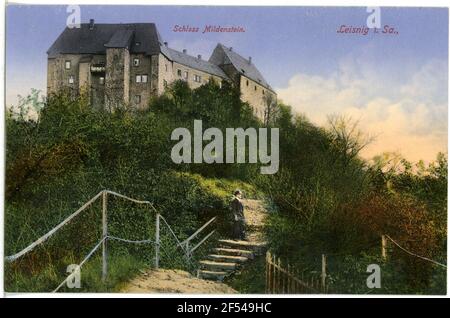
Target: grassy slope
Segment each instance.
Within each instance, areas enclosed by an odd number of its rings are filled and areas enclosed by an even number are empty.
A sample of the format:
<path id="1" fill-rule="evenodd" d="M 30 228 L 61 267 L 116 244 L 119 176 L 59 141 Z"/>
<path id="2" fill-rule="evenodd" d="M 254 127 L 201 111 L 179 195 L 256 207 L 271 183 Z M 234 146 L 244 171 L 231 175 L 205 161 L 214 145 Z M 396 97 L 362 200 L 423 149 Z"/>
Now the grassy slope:
<path id="1" fill-rule="evenodd" d="M 67 255 L 62 259 L 57 259 L 58 249 L 59 244 L 52 244 L 52 239 L 37 250 L 37 256 L 44 254 L 43 258 L 37 258 L 37 262 L 31 260 L 32 265 L 41 265 L 29 270 L 27 259 L 7 268 L 7 273 L 5 287 L 7 291 L 13 292 L 24 291 L 33 292 L 52 291 L 65 277 L 66 273 L 65 269 L 68 264 L 76 264 L 86 255 L 89 248 Z M 125 282 L 138 274 L 140 269 L 152 267 L 152 257 L 142 258 L 140 254 L 135 252 L 136 247 L 113 242 L 108 245 L 111 252 L 109 256 L 108 278 L 105 283 L 101 281 L 101 251 L 97 250 L 92 259 L 88 261 L 82 269 L 82 284 L 81 289 L 72 289 L 64 288 L 60 291 L 73 292 L 117 292 Z M 252 185 L 236 180 L 205 178 L 197 174 L 181 173 L 174 174 L 183 180 L 190 179 L 191 190 L 196 189 L 205 196 L 214 198 L 223 204 L 222 209 L 215 213 L 226 213 L 227 203 L 233 190 L 237 188 L 241 189 L 250 197 L 256 197 L 261 196 Z M 162 255 L 163 266 L 167 268 L 183 268 L 183 259 L 179 254 L 170 256 Z M 62 234 L 67 235 L 64 231 L 72 231 L 77 232 L 77 228 L 84 227 L 83 222 L 75 223 L 71 226 L 62 229 L 56 234 L 55 238 Z M 201 257 L 211 245 L 213 240 L 218 238 L 220 234 L 214 236 L 203 248 L 196 251 L 196 258 Z M 227 224 L 216 224 L 222 229 L 226 228 Z M 16 230 L 21 231 L 20 224 L 16 224 Z M 182 229 L 182 225 L 178 224 L 177 233 Z M 219 222 L 225 222 L 227 218 L 219 218 Z M 137 224 L 129 223 L 129 227 L 133 228 Z M 72 246 L 66 242 L 67 248 Z M 133 219 L 122 220 L 126 222 Z M 153 256 L 153 251 L 148 252 Z"/>

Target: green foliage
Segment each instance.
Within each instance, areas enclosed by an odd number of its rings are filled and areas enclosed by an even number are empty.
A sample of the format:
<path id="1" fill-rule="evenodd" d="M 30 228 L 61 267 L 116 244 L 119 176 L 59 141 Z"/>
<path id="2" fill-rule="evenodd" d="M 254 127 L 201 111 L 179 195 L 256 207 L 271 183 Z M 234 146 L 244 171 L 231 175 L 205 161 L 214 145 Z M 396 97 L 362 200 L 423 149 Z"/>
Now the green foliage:
<path id="1" fill-rule="evenodd" d="M 238 187 L 243 189 L 250 195 L 257 195 L 257 190 L 239 180 L 208 179 L 203 176 L 214 176 L 222 169 L 216 168 L 204 172 L 202 176 L 188 172 L 201 171 L 201 167 L 184 167 L 173 164 L 170 158 L 171 147 L 175 143 L 169 139 L 173 128 L 192 125 L 191 114 L 184 118 L 178 118 L 179 112 L 171 113 L 172 104 L 165 105 L 166 113 L 157 108 L 165 103 L 183 104 L 187 111 L 194 109 L 202 99 L 216 101 L 217 113 L 199 113 L 194 116 L 203 116 L 216 123 L 224 119 L 226 112 L 218 113 L 218 96 L 229 95 L 229 103 L 237 102 L 232 87 L 220 88 L 212 82 L 205 87 L 191 92 L 179 83 L 170 96 L 163 96 L 155 100 L 149 111 L 135 112 L 119 109 L 112 112 L 91 109 L 83 95 L 74 97 L 64 91 L 49 97 L 37 121 L 31 121 L 21 116 L 7 116 L 7 139 L 5 252 L 8 256 L 20 250 L 51 229 L 101 190 L 109 189 L 134 198 L 151 201 L 168 222 L 180 240 L 185 239 L 211 217 L 218 216 L 218 235 L 229 235 L 229 218 L 228 201 L 232 191 Z M 8 291 L 48 291 L 64 278 L 67 262 L 79 263 L 101 237 L 101 209 L 99 200 L 43 245 L 10 267 L 5 281 Z M 142 206 L 109 196 L 108 205 L 108 229 L 110 235 L 133 240 L 154 239 L 155 217 L 154 212 Z M 140 246 L 111 241 L 109 245 L 112 259 L 130 256 L 130 271 L 141 264 L 153 265 L 154 249 L 152 245 Z M 161 264 L 166 267 L 191 269 L 186 263 L 174 237 L 163 225 L 160 233 L 164 242 L 161 253 Z M 237 110 L 249 107 L 240 102 L 234 106 Z M 91 284 L 88 290 L 97 290 L 95 278 Z M 241 121 L 239 112 L 232 117 L 237 121 Z M 185 104 L 190 100 L 195 104 Z"/>
<path id="2" fill-rule="evenodd" d="M 260 188 L 267 193 L 275 207 L 269 217 L 266 232 L 272 251 L 278 256 L 289 260 L 291 264 L 299 268 L 312 268 L 320 266 L 320 255 L 346 255 L 348 259 L 340 257 L 335 261 L 343 266 L 336 266 L 336 283 L 339 292 L 353 293 L 368 292 L 363 278 L 366 264 L 364 255 L 375 258 L 380 251 L 371 249 L 375 243 L 379 247 L 381 234 L 389 234 L 408 248 L 424 256 L 437 259 L 445 262 L 446 252 L 447 161 L 444 155 L 438 155 L 438 160 L 427 168 L 422 167 L 413 172 L 410 164 L 402 160 L 404 168 L 401 172 L 385 169 L 381 161 L 372 165 L 360 159 L 358 153 L 370 140 L 358 128 L 356 123 L 347 118 L 330 117 L 330 129 L 321 129 L 314 126 L 303 116 L 293 116 L 288 106 L 280 105 L 280 113 L 274 125 L 280 128 L 280 170 L 276 175 L 259 177 L 257 181 Z M 431 264 L 409 257 L 403 252 L 393 251 L 397 262 L 395 266 L 386 265 L 386 275 L 402 277 L 391 280 L 392 286 L 379 292 L 394 293 L 442 293 L 445 289 L 445 281 L 436 283 Z M 358 278 L 358 287 L 348 278 L 352 275 Z"/>
<path id="3" fill-rule="evenodd" d="M 230 225 L 229 199 L 232 191 L 239 187 L 247 197 L 267 198 L 271 209 L 265 231 L 272 251 L 298 268 L 312 272 L 320 270 L 320 254 L 328 254 L 330 261 L 330 281 L 335 291 L 345 293 L 367 293 L 365 270 L 369 262 L 379 262 L 379 234 L 391 234 L 407 247 L 437 260 L 446 261 L 447 187 L 447 157 L 441 154 L 427 167 L 422 163 L 414 165 L 399 157 L 380 156 L 370 163 L 359 158 L 359 152 L 370 140 L 351 119 L 332 116 L 327 128 L 319 128 L 302 116 L 294 116 L 289 106 L 278 102 L 275 115 L 265 124 L 280 129 L 280 170 L 274 175 L 260 175 L 259 164 L 174 164 L 169 156 L 174 142 L 170 138 L 173 129 L 180 127 L 192 128 L 194 119 L 203 120 L 203 128 L 216 127 L 223 130 L 228 127 L 257 128 L 264 126 L 254 115 L 250 106 L 240 100 L 239 90 L 225 83 L 221 86 L 212 81 L 192 91 L 184 81 L 175 81 L 164 95 L 152 99 L 147 111 L 131 111 L 124 106 L 111 112 L 91 108 L 85 95 L 73 96 L 71 92 L 63 92 L 50 96 L 43 107 L 36 91 L 21 102 L 20 112 L 8 112 L 6 117 L 7 147 L 6 158 L 5 253 L 9 255 L 20 250 L 52 228 L 102 189 L 109 189 L 135 198 L 152 201 L 171 226 L 180 240 L 187 238 L 200 226 L 214 216 L 218 217 L 216 238 L 229 235 Z M 101 205 L 96 203 L 46 243 L 16 263 L 8 264 L 5 284 L 7 291 L 50 291 L 64 278 L 67 264 L 80 262 L 101 237 Z M 442 293 L 445 289 L 445 273 L 392 250 L 392 261 L 382 264 L 386 284 L 379 293 Z M 139 268 L 153 265 L 153 245 L 141 246 L 110 241 L 111 277 L 106 285 L 101 283 L 99 273 L 100 260 L 96 258 L 86 263 L 84 291 L 112 291 Z M 110 235 L 137 240 L 154 238 L 154 212 L 142 206 L 111 197 L 108 203 Z M 175 239 L 166 226 L 162 228 L 161 263 L 163 267 L 193 269 L 185 261 Z M 254 280 L 251 284 L 243 274 L 229 282 L 243 292 L 262 292 L 264 279 L 259 262 L 248 270 Z M 39 117 L 32 121 L 25 115 L 32 108 Z M 212 240 L 194 256 L 194 261 L 203 255 Z"/>
<path id="4" fill-rule="evenodd" d="M 258 257 L 252 261 L 251 266 L 246 266 L 228 278 L 226 278 L 225 283 L 240 293 L 247 294 L 265 294 L 265 257 Z"/>

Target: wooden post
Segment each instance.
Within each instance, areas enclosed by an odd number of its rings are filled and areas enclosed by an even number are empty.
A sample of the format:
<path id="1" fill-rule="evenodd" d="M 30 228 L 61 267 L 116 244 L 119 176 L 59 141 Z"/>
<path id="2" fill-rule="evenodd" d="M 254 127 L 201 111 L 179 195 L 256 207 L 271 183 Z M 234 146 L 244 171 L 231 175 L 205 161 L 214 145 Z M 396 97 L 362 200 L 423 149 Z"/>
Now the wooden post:
<path id="1" fill-rule="evenodd" d="M 106 238 L 108 234 L 107 227 L 107 192 L 103 190 L 102 199 L 102 234 L 104 241 L 103 239 L 102 248 L 102 279 L 103 283 L 106 279 L 107 275 L 107 239 L 104 238 Z"/>
<path id="2" fill-rule="evenodd" d="M 276 293 L 277 283 L 276 281 L 277 277 L 277 267 L 276 258 L 273 254 L 273 259 L 272 261 L 273 265 L 273 269 L 272 286 L 272 292 L 273 294 Z"/>
<path id="3" fill-rule="evenodd" d="M 271 252 L 267 251 L 265 260 L 266 266 L 265 271 L 266 269 L 266 294 L 270 293 L 270 271 L 271 273 L 270 264 L 270 253 Z"/>
<path id="4" fill-rule="evenodd" d="M 155 268 L 158 269 L 159 267 L 159 262 L 160 244 L 160 214 L 158 213 L 156 214 L 155 237 Z"/>
<path id="5" fill-rule="evenodd" d="M 190 250 L 189 242 L 188 240 L 185 244 L 186 253 L 186 257 L 189 261 L 190 257 L 190 253 L 189 248 Z"/>
<path id="6" fill-rule="evenodd" d="M 290 294 L 291 292 L 291 270 L 290 265 L 288 262 L 287 273 L 288 273 L 287 278 L 287 293 Z"/>
<path id="7" fill-rule="evenodd" d="M 280 277 L 280 293 L 283 294 L 284 294 L 284 284 L 285 274 L 282 270 L 282 267 L 280 259 L 279 258 L 279 263 L 280 269 L 279 267 Z"/>
<path id="8" fill-rule="evenodd" d="M 284 272 L 280 269 L 282 269 L 282 265 L 280 257 L 279 259 L 278 257 L 279 274 L 279 280 L 278 278 L 279 284 L 279 293 L 282 294 L 284 293 L 284 276 L 285 278 Z"/>
<path id="9" fill-rule="evenodd" d="M 272 294 L 276 293 L 275 292 L 276 286 L 276 269 L 277 271 L 276 264 L 276 260 L 274 255 L 271 255 L 272 259 L 271 258 L 273 272 L 272 275 Z"/>
<path id="10" fill-rule="evenodd" d="M 277 284 L 277 288 L 278 292 L 276 293 L 280 294 L 283 293 L 283 283 L 282 285 L 283 274 L 281 270 L 281 261 L 279 257 L 278 258 L 278 273 Z"/>
<path id="11" fill-rule="evenodd" d="M 322 254 L 322 267 L 321 278 L 321 282 L 322 292 L 324 292 L 326 288 L 326 275 L 327 277 L 326 270 L 326 258 L 325 254 Z"/>
<path id="12" fill-rule="evenodd" d="M 387 257 L 387 242 L 386 237 L 387 236 L 383 235 L 381 237 L 381 254 L 383 261 L 386 261 Z"/>

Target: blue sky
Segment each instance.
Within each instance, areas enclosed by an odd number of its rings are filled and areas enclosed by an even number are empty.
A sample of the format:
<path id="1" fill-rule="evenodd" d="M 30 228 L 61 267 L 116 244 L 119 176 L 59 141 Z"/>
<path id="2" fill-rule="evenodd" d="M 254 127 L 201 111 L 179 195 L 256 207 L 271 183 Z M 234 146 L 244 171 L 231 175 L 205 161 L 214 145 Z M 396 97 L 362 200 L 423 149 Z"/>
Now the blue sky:
<path id="1" fill-rule="evenodd" d="M 186 48 L 190 54 L 209 57 L 217 42 L 230 46 L 245 57 L 250 56 L 267 80 L 277 91 L 282 100 L 292 105 L 295 110 L 305 114 L 318 124 L 325 124 L 326 114 L 337 113 L 348 114 L 361 120 L 366 127 L 372 127 L 374 135 L 379 135 L 377 129 L 385 133 L 391 129 L 390 134 L 378 138 L 385 141 L 399 135 L 399 127 L 409 128 L 406 135 L 393 145 L 383 142 L 367 155 L 372 155 L 381 151 L 398 151 L 413 159 L 433 157 L 435 152 L 447 149 L 448 10 L 436 8 L 381 8 L 381 26 L 390 25 L 399 31 L 397 35 L 370 34 L 365 36 L 352 34 L 337 34 L 337 30 L 341 25 L 364 26 L 368 15 L 365 7 L 345 8 L 321 7 L 172 7 L 150 6 L 81 6 L 81 21 L 87 23 L 91 17 L 100 23 L 155 22 L 162 37 L 172 47 L 179 50 Z M 67 17 L 66 6 L 42 6 L 8 5 L 6 20 L 6 64 L 7 104 L 17 103 L 16 94 L 26 94 L 32 88 L 46 89 L 46 51 L 65 27 Z M 240 26 L 245 27 L 246 33 L 179 33 L 171 31 L 175 25 L 188 25 L 201 28 L 207 25 Z M 412 134 L 416 139 L 405 141 Z M 436 147 L 428 147 L 431 142 Z"/>

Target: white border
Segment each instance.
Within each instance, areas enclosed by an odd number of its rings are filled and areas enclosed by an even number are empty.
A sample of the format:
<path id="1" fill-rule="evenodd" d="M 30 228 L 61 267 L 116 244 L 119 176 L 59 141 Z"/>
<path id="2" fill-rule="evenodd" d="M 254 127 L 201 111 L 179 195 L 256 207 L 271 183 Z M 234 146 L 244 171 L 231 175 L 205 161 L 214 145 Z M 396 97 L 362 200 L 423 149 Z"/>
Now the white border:
<path id="1" fill-rule="evenodd" d="M 399 295 L 278 295 L 256 294 L 138 294 L 112 293 L 63 293 L 59 294 L 43 293 L 4 293 L 3 286 L 3 262 L 0 262 L 0 297 L 28 297 L 32 298 L 43 297 L 66 298 L 84 298 L 88 297 L 97 298 L 107 297 L 114 298 L 129 298 L 133 297 L 142 298 L 215 298 L 219 297 L 232 299 L 237 298 L 259 298 L 263 299 L 270 298 L 345 298 L 349 297 L 360 298 L 450 298 L 448 294 L 450 279 L 447 270 L 447 296 Z M 380 0 L 376 1 L 370 0 L 348 0 L 339 2 L 335 0 L 318 0 L 313 3 L 303 0 L 260 0 L 256 1 L 242 0 L 215 0 L 214 6 L 231 6 L 367 6 L 408 7 L 449 7 L 448 0 L 430 0 L 426 1 L 410 0 L 406 6 L 404 1 L 396 0 Z M 204 0 L 169 0 L 165 1 L 147 0 L 100 0 L 67 0 L 63 1 L 47 0 L 22 0 L 12 1 L 4 0 L 0 10 L 0 39 L 5 39 L 5 4 L 9 3 L 20 4 L 47 4 L 58 5 L 75 4 L 86 5 L 90 4 L 95 5 L 194 5 L 210 6 L 212 1 Z M 0 51 L 0 71 L 3 75 L 0 80 L 0 98 L 2 105 L 0 112 L 1 133 L 0 138 L 0 171 L 1 176 L 0 185 L 0 255 L 4 255 L 4 218 L 5 144 L 5 46 Z M 449 256 L 448 235 L 447 229 L 447 265 Z M 448 188 L 447 197 L 450 192 Z M 6 43 L 2 41 L 2 46 Z M 449 146 L 450 141 L 447 137 Z M 447 212 L 450 204 L 448 203 Z M 449 225 L 447 221 L 448 230 Z"/>

